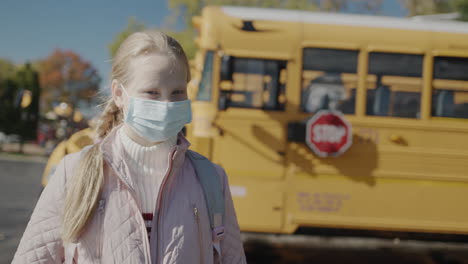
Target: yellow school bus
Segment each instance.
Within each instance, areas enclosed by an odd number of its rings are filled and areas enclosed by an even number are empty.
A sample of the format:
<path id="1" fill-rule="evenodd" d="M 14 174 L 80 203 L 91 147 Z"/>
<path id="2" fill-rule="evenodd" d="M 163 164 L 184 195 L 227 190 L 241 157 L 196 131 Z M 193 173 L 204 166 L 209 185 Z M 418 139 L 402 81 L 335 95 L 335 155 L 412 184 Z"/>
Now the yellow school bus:
<path id="1" fill-rule="evenodd" d="M 58 144 L 50 155 L 42 175 L 41 182 L 42 188 L 45 188 L 50 178 L 55 171 L 56 167 L 65 155 L 77 152 L 89 145 L 93 144 L 95 133 L 94 129 L 90 128 L 86 128 L 73 133 L 69 138 L 64 140 Z"/>
<path id="2" fill-rule="evenodd" d="M 468 234 L 468 23 L 420 21 L 409 18 L 398 18 L 237 7 L 208 7 L 192 22 L 198 30 L 195 80 L 197 92 L 193 102 L 193 122 L 188 131 L 193 148 L 224 167 L 228 174 L 239 221 L 242 231 L 291 234 L 314 228 L 331 229 L 412 232 L 427 234 Z M 305 144 L 305 121 L 324 109 L 340 112 L 352 127 L 352 143 L 347 151 L 335 157 L 319 157 Z"/>

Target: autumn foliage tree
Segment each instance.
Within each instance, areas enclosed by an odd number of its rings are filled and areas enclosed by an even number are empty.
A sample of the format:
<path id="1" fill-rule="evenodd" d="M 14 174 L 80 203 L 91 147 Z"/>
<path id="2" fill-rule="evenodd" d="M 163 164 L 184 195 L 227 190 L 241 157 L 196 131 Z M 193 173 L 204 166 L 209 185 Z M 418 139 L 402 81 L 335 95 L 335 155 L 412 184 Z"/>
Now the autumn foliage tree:
<path id="1" fill-rule="evenodd" d="M 44 112 L 51 109 L 53 102 L 65 102 L 70 103 L 75 106 L 82 100 L 90 101 L 95 96 L 98 90 L 101 79 L 96 69 L 90 63 L 86 61 L 73 51 L 65 50 L 55 49 L 49 56 L 38 63 L 39 70 L 40 84 L 42 89 L 41 102 L 41 111 Z"/>

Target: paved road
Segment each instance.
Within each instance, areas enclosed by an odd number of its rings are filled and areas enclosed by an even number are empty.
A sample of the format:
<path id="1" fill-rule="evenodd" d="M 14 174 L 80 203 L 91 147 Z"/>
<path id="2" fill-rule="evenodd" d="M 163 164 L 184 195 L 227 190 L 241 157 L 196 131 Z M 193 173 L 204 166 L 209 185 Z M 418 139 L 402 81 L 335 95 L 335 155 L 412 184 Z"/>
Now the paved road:
<path id="1" fill-rule="evenodd" d="M 326 248 L 326 246 L 309 246 L 305 247 L 289 246 L 267 246 L 264 244 L 247 243 L 243 245 L 245 246 L 249 264 L 282 264 L 286 263 L 303 264 L 346 264 L 344 263 L 375 264 L 468 264 L 468 253 L 464 250 L 453 251 L 429 250 L 415 250 L 387 248 L 363 249 Z"/>
<path id="2" fill-rule="evenodd" d="M 295 263 L 331 264 L 354 263 L 367 264 L 365 263 L 391 264 L 395 263 L 402 264 L 468 264 L 468 251 L 462 252 L 451 252 L 447 254 L 436 252 L 418 252 L 407 250 L 398 250 L 386 249 L 370 250 L 326 249 L 312 246 L 308 248 L 258 245 L 246 243 L 246 251 L 249 264 L 255 264 L 266 263 L 270 264 Z M 44 162 L 3 160 L 0 155 L 0 264 L 10 263 L 28 220 L 37 200 L 40 189 L 40 177 L 45 166 Z"/>
<path id="3" fill-rule="evenodd" d="M 11 263 L 12 258 L 27 223 L 37 200 L 40 190 L 40 180 L 45 164 L 41 162 L 21 161 L 5 160 L 0 160 L 0 264 L 7 264 Z"/>

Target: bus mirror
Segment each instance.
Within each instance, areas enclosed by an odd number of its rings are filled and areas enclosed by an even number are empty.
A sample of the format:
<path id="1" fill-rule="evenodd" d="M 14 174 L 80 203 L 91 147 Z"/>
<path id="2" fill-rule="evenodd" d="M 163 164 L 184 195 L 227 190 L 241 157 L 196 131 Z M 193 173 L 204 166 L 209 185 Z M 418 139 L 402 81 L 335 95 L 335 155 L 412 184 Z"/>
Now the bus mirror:
<path id="1" fill-rule="evenodd" d="M 220 77 L 221 81 L 232 81 L 232 57 L 227 55 L 223 55 L 221 59 L 221 75 Z"/>
<path id="2" fill-rule="evenodd" d="M 229 103 L 229 99 L 228 94 L 224 93 L 220 93 L 218 104 L 218 109 L 222 111 L 226 110 L 228 107 Z"/>

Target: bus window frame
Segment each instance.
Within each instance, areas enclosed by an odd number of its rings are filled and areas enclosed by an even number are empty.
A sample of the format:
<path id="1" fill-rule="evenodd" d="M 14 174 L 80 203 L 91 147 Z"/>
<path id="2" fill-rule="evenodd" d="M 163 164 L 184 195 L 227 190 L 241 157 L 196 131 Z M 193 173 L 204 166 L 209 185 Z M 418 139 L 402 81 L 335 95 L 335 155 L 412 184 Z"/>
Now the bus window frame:
<path id="1" fill-rule="evenodd" d="M 233 64 L 236 59 L 246 59 L 267 61 L 282 62 L 286 63 L 284 69 L 288 72 L 288 67 L 290 60 L 277 57 L 273 57 L 253 56 L 249 53 L 245 53 L 233 52 L 218 51 L 215 55 L 216 57 L 217 73 L 213 75 L 213 79 L 215 86 L 212 88 L 216 89 L 216 104 L 218 104 L 221 97 L 221 95 L 230 93 L 234 94 L 238 93 L 242 93 L 242 91 L 231 91 L 233 92 L 222 91 L 220 83 L 221 81 L 221 62 L 223 56 L 230 56 Z M 286 78 L 284 95 L 286 99 L 282 109 L 272 109 L 260 107 L 248 107 L 230 106 L 228 105 L 227 109 L 221 111 L 225 111 L 228 109 L 244 109 L 252 111 L 254 110 L 261 111 L 281 113 L 285 113 L 288 103 L 287 96 L 288 78 Z M 234 74 L 234 64 L 231 69 L 233 70 L 232 74 Z"/>
<path id="2" fill-rule="evenodd" d="M 215 87 L 214 76 L 216 73 L 217 69 L 215 67 L 215 63 L 217 59 L 217 54 L 216 50 L 215 50 L 208 49 L 203 51 L 203 56 L 202 54 L 203 60 L 202 66 L 203 64 L 203 66 L 201 70 L 200 82 L 198 86 L 197 92 L 195 98 L 196 101 L 203 102 L 212 102 L 215 97 L 214 96 L 214 90 L 218 87 Z M 207 56 L 209 52 L 212 52 L 212 58 L 211 66 L 212 70 L 211 77 L 211 87 L 208 100 L 203 99 L 203 100 L 199 98 L 199 94 L 200 90 L 203 80 L 203 75 L 205 71 L 206 62 Z"/>
<path id="3" fill-rule="evenodd" d="M 361 57 L 364 50 L 358 45 L 353 43 L 331 42 L 305 41 L 300 44 L 300 49 L 298 49 L 296 56 L 297 66 L 299 70 L 296 76 L 298 78 L 296 85 L 290 85 L 293 87 L 298 87 L 298 92 L 297 90 L 295 94 L 298 103 L 295 107 L 295 111 L 300 115 L 305 117 L 309 117 L 312 113 L 304 112 L 301 105 L 302 95 L 302 83 L 303 79 L 302 77 L 304 69 L 304 64 L 303 59 L 304 49 L 310 48 L 323 49 L 344 50 L 357 52 L 357 57 L 356 74 L 358 79 L 356 89 L 356 95 L 354 113 L 352 114 L 347 114 L 343 113 L 343 115 L 348 116 L 358 116 L 358 99 L 361 88 L 360 86 L 361 76 L 360 71 L 361 65 Z M 287 100 L 288 103 L 291 100 Z"/>
<path id="4" fill-rule="evenodd" d="M 429 86 L 428 88 L 430 92 L 428 100 L 428 109 L 427 118 L 434 121 L 447 122 L 468 122 L 468 119 L 456 117 L 448 117 L 432 116 L 432 104 L 433 84 L 434 78 L 433 80 L 434 68 L 434 57 L 455 57 L 464 58 L 468 59 L 468 52 L 465 52 L 457 50 L 438 49 L 434 49 L 426 55 L 431 56 L 431 62 L 429 72 L 430 70 L 430 77 L 427 81 Z"/>
<path id="5" fill-rule="evenodd" d="M 428 66 L 428 53 L 421 49 L 416 48 L 400 47 L 370 45 L 361 49 L 362 57 L 359 57 L 359 63 L 365 64 L 360 68 L 358 68 L 358 74 L 362 74 L 358 88 L 362 90 L 362 94 L 359 94 L 359 90 L 357 91 L 356 100 L 356 115 L 367 119 L 389 119 L 413 122 L 419 120 L 426 120 L 430 117 L 430 112 L 432 91 L 428 91 L 427 82 L 428 78 L 426 78 L 427 72 L 432 70 L 432 64 Z M 420 116 L 419 118 L 411 118 L 387 116 L 374 116 L 366 114 L 367 108 L 367 88 L 366 83 L 369 72 L 369 55 L 374 52 L 407 54 L 410 55 L 418 55 L 422 56 L 422 64 L 421 75 L 422 85 L 421 89 Z M 362 100 L 362 105 L 358 105 L 358 100 Z M 429 99 L 424 99 L 426 95 Z M 430 106 L 426 106 L 428 102 Z"/>

